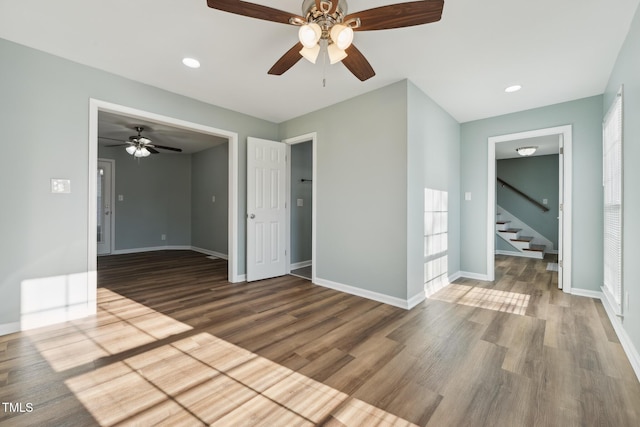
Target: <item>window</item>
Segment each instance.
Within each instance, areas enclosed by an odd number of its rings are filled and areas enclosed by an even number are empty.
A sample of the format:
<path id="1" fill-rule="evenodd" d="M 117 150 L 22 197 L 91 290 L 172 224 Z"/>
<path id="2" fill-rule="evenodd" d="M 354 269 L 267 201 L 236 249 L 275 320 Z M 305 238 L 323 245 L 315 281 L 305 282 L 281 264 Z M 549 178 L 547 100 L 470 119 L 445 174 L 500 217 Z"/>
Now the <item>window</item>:
<path id="1" fill-rule="evenodd" d="M 623 110 L 623 97 L 621 88 L 603 121 L 603 176 L 604 198 L 604 282 L 603 291 L 606 299 L 618 315 L 622 315 L 622 294 L 623 290 L 622 275 L 622 232 L 623 226 L 622 209 L 623 191 L 622 170 L 623 130 L 622 126 Z"/>

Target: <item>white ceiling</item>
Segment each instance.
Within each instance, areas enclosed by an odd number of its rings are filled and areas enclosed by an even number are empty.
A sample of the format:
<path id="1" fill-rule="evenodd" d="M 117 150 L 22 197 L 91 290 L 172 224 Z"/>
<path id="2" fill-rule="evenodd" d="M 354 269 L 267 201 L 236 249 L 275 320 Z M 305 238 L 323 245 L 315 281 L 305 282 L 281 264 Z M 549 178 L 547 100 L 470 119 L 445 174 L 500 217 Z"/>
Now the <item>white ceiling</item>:
<path id="1" fill-rule="evenodd" d="M 151 121 L 137 118 L 132 118 L 108 112 L 99 112 L 98 129 L 98 143 L 104 146 L 122 145 L 127 146 L 123 143 L 129 140 L 129 136 L 137 136 L 136 127 L 143 127 L 141 135 L 151 140 L 153 144 L 182 149 L 182 154 L 192 154 L 229 141 L 225 138 L 219 137 Z M 180 154 L 169 150 L 157 149 L 161 154 Z"/>
<path id="2" fill-rule="evenodd" d="M 406 78 L 413 82 L 460 122 L 464 122 L 601 94 L 640 0 L 446 0 L 442 20 L 437 23 L 408 28 L 357 33 L 354 43 L 368 59 L 378 75 L 363 83 L 358 80 L 341 64 L 325 67 L 302 60 L 282 76 L 267 76 L 267 71 L 280 56 L 297 42 L 297 27 L 238 16 L 208 8 L 205 0 L 0 0 L 0 37 L 180 94 L 278 123 Z M 300 14 L 302 0 L 254 0 L 258 3 Z M 395 2 L 387 0 L 349 0 L 349 13 Z M 197 57 L 203 65 L 199 70 L 188 69 L 180 63 L 184 56 Z M 506 95 L 503 88 L 514 83 L 523 85 L 521 92 Z"/>

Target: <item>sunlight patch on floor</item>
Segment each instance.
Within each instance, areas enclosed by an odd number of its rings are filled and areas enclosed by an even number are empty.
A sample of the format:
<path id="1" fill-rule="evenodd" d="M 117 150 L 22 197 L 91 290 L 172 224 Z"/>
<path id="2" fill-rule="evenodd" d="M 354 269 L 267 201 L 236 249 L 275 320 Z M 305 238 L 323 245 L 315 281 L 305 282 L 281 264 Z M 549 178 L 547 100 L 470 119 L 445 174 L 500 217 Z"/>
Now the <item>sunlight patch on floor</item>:
<path id="1" fill-rule="evenodd" d="M 531 295 L 484 288 L 455 284 L 451 284 L 430 297 L 437 300 L 503 312 L 521 315 L 525 315 Z"/>
<path id="2" fill-rule="evenodd" d="M 109 290 L 100 289 L 98 314 L 92 322 L 70 324 L 58 329 L 53 339 L 42 333 L 33 335 L 36 346 L 56 371 L 77 370 L 84 373 L 72 376 L 64 382 L 100 425 L 111 426 L 123 423 L 138 425 L 265 425 L 310 426 L 329 421 L 351 426 L 415 426 L 410 422 L 296 372 L 206 332 L 185 336 L 191 327 Z M 115 361 L 94 369 L 93 363 L 110 356 Z M 118 358 L 118 354 L 125 351 L 132 352 L 130 357 Z M 147 345 L 150 350 L 139 352 L 135 349 Z M 152 344 L 162 338 L 170 338 L 162 343 Z M 174 334 L 183 334 L 171 340 Z"/>

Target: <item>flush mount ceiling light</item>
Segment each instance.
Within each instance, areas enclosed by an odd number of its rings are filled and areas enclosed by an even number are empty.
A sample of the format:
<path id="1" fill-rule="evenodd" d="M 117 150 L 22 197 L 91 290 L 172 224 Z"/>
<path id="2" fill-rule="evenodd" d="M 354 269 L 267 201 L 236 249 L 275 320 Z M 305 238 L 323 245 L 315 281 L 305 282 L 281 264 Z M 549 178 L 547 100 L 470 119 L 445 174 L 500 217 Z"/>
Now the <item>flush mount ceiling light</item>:
<path id="1" fill-rule="evenodd" d="M 200 67 L 200 62 L 196 59 L 188 57 L 184 57 L 186 58 L 183 58 L 182 63 L 187 67 L 196 69 Z"/>
<path id="2" fill-rule="evenodd" d="M 531 146 L 527 147 L 521 147 L 516 149 L 519 155 L 524 156 L 529 156 L 533 155 L 536 151 L 538 147 L 536 146 Z"/>
<path id="3" fill-rule="evenodd" d="M 444 5 L 444 0 L 436 0 L 412 1 L 373 8 L 347 15 L 347 0 L 302 0 L 302 16 L 254 3 L 237 0 L 207 0 L 207 4 L 211 8 L 239 15 L 300 27 L 298 32 L 299 42 L 285 53 L 267 73 L 274 75 L 281 75 L 287 71 L 303 57 L 315 64 L 321 52 L 325 52 L 331 64 L 342 62 L 359 80 L 364 81 L 374 76 L 375 72 L 365 57 L 352 43 L 355 31 L 381 30 L 407 27 L 440 21 Z"/>
<path id="4" fill-rule="evenodd" d="M 506 88 L 505 87 L 505 92 L 507 93 L 511 93 L 516 92 L 522 89 L 522 86 L 520 85 L 513 85 Z"/>

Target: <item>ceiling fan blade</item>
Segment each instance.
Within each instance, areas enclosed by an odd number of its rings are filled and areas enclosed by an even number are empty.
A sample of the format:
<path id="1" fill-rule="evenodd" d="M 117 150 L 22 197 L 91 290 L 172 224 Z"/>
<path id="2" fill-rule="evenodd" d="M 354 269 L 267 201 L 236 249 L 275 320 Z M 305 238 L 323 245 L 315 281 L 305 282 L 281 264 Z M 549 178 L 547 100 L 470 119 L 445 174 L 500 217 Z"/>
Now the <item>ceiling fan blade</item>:
<path id="1" fill-rule="evenodd" d="M 158 151 L 154 148 L 148 145 L 145 146 L 145 147 L 150 153 L 154 154 L 158 154 L 160 152 Z"/>
<path id="2" fill-rule="evenodd" d="M 177 152 L 182 152 L 183 150 L 179 148 L 170 147 L 166 146 L 159 145 L 154 143 L 153 146 L 153 147 L 161 149 L 166 150 Z M 149 145 L 147 145 L 146 146 L 149 150 Z"/>
<path id="3" fill-rule="evenodd" d="M 120 143 L 127 144 L 125 143 L 127 142 L 122 139 L 112 138 L 100 136 L 98 136 L 98 139 L 108 140 L 117 141 L 122 142 Z"/>
<path id="4" fill-rule="evenodd" d="M 375 72 L 368 61 L 360 51 L 352 44 L 344 51 L 347 53 L 347 57 L 342 60 L 343 64 L 361 81 L 365 81 L 374 76 L 375 76 Z"/>
<path id="5" fill-rule="evenodd" d="M 299 52 L 303 47 L 302 43 L 300 41 L 295 45 L 280 58 L 271 68 L 268 72 L 268 74 L 275 75 L 281 75 L 288 70 L 299 61 L 302 57 Z"/>
<path id="6" fill-rule="evenodd" d="M 306 21 L 303 17 L 280 10 L 257 4 L 238 0 L 207 0 L 207 5 L 211 8 L 235 14 L 279 23 L 290 24 L 290 18 L 299 18 Z"/>
<path id="7" fill-rule="evenodd" d="M 358 27 L 354 28 L 354 31 L 361 31 L 391 29 L 425 24 L 433 22 L 440 21 L 444 5 L 444 0 L 421 0 L 409 2 L 394 4 L 370 9 L 347 15 L 344 20 L 359 18 L 362 24 Z"/>

